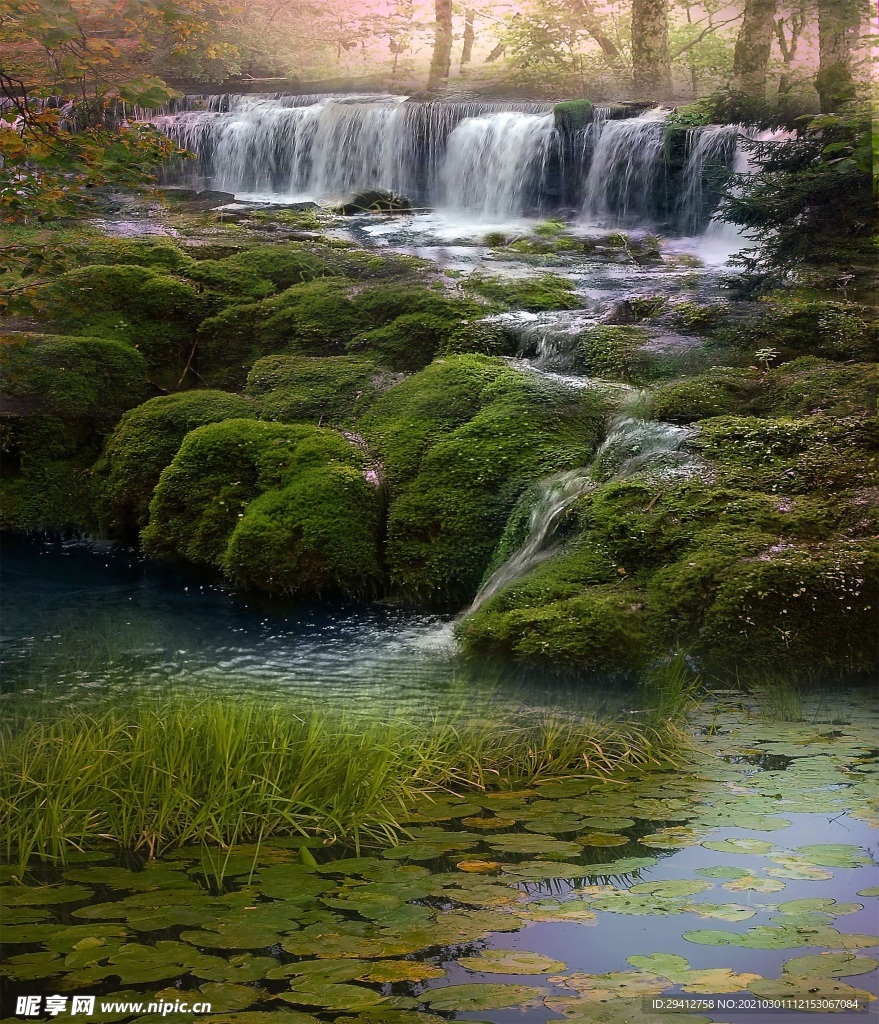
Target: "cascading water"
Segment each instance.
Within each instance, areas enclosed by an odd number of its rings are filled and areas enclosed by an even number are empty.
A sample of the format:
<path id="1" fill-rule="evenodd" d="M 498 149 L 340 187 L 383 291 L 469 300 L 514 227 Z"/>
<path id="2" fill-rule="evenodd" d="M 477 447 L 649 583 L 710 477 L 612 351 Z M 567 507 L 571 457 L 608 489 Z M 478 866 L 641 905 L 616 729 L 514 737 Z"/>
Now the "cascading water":
<path id="1" fill-rule="evenodd" d="M 441 205 L 447 209 L 479 213 L 485 219 L 502 219 L 525 214 L 531 196 L 539 189 L 541 177 L 545 172 L 555 132 L 552 114 L 539 115 L 516 112 L 501 112 L 462 121 L 450 135 L 440 181 Z"/>
<path id="2" fill-rule="evenodd" d="M 683 176 L 683 187 L 677 203 L 679 224 L 686 233 L 695 234 L 703 225 L 707 207 L 713 207 L 716 203 L 711 203 L 706 195 L 706 179 L 711 172 L 721 168 L 734 170 L 734 161 L 739 137 L 745 129 L 740 125 L 710 125 L 692 129 L 687 134 L 687 161 Z"/>
<path id="3" fill-rule="evenodd" d="M 610 480 L 627 478 L 638 472 L 646 472 L 665 478 L 682 478 L 699 471 L 698 459 L 681 449 L 693 430 L 664 422 L 643 420 L 633 411 L 642 398 L 641 392 L 631 389 L 623 411 L 617 416 L 589 466 L 554 475 L 539 484 L 539 494 L 530 511 L 528 536 L 524 542 L 484 583 L 466 614 L 472 613 L 502 589 L 531 571 L 558 551 L 557 532 L 568 510 L 580 498 L 601 484 Z"/>
<path id="4" fill-rule="evenodd" d="M 635 118 L 605 121 L 595 137 L 592 157 L 586 181 L 583 214 L 586 219 L 610 219 L 621 225 L 636 225 L 650 220 L 650 200 L 654 181 L 664 168 L 664 138 L 666 110 L 657 107 Z"/>

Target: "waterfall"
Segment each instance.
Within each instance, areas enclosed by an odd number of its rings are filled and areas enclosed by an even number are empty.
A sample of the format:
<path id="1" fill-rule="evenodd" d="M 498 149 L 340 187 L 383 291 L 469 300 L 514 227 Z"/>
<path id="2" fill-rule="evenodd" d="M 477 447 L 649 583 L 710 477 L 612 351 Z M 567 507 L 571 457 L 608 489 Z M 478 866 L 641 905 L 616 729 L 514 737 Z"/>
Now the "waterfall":
<path id="1" fill-rule="evenodd" d="M 508 111 L 463 120 L 451 134 L 440 180 L 440 202 L 443 207 L 460 212 L 476 212 L 486 219 L 501 219 L 524 215 L 545 171 L 552 142 L 556 134 L 552 114 L 535 115 Z"/>
<path id="2" fill-rule="evenodd" d="M 678 200 L 678 222 L 686 233 L 695 234 L 703 225 L 711 210 L 705 208 L 717 205 L 706 194 L 706 177 L 719 167 L 733 168 L 738 138 L 745 129 L 743 125 L 709 125 L 691 129 L 687 134 L 687 160 L 683 174 L 683 188 Z"/>
<path id="3" fill-rule="evenodd" d="M 696 471 L 698 464 L 693 456 L 680 450 L 693 430 L 658 421 L 646 421 L 625 410 L 611 424 L 610 429 L 589 466 L 557 474 L 543 481 L 529 515 L 529 531 L 525 542 L 483 583 L 466 615 L 473 612 L 510 583 L 524 576 L 546 559 L 557 553 L 556 533 L 569 508 L 580 498 L 608 480 L 628 478 L 638 472 L 648 471 L 667 479 L 685 477 Z M 626 404 L 630 409 L 641 399 L 641 393 L 633 389 Z"/>
<path id="4" fill-rule="evenodd" d="M 610 219 L 623 225 L 643 223 L 650 220 L 651 194 L 656 180 L 664 167 L 664 139 L 666 110 L 657 107 L 634 118 L 622 120 L 607 120 L 595 126 L 597 130 L 593 143 L 593 155 L 586 180 L 583 213 L 586 219 Z"/>

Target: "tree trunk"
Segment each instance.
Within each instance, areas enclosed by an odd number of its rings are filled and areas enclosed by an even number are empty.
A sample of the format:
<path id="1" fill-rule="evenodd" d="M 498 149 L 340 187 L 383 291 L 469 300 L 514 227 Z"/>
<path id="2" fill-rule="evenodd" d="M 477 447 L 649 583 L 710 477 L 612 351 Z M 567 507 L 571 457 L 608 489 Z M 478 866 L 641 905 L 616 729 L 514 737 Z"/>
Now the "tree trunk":
<path id="1" fill-rule="evenodd" d="M 835 111 L 854 95 L 854 83 L 852 75 L 852 50 L 857 37 L 860 17 L 855 0 L 818 0 L 819 58 L 819 69 L 815 83 L 819 94 L 821 110 L 826 113 Z"/>
<path id="2" fill-rule="evenodd" d="M 453 38 L 452 17 L 452 0 L 435 0 L 435 26 L 434 47 L 427 86 L 428 90 L 439 90 L 447 84 L 450 74 Z"/>
<path id="3" fill-rule="evenodd" d="M 471 62 L 473 49 L 475 40 L 475 14 L 472 10 L 468 8 L 465 13 L 465 23 L 463 37 L 463 43 L 460 64 L 462 68 Z"/>
<path id="4" fill-rule="evenodd" d="M 774 22 L 778 0 L 746 0 L 741 27 L 735 44 L 732 88 L 734 92 L 760 99 L 765 99 L 769 60 L 775 27 Z"/>
<path id="5" fill-rule="evenodd" d="M 633 82 L 636 96 L 653 99 L 669 97 L 672 91 L 671 72 L 668 38 L 668 0 L 634 0 L 632 10 L 632 42 Z"/>
<path id="6" fill-rule="evenodd" d="M 591 4 L 590 0 L 577 0 L 576 6 L 585 29 L 599 45 L 612 64 L 618 66 L 622 63 L 619 51 L 613 40 L 603 31 L 601 19 Z"/>

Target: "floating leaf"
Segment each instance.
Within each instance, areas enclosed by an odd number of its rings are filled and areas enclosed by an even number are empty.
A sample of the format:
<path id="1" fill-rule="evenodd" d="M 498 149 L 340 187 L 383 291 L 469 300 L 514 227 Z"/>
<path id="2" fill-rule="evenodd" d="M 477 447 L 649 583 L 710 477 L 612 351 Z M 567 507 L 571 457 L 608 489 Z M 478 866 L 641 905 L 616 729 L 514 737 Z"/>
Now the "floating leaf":
<path id="1" fill-rule="evenodd" d="M 661 829 L 654 833 L 641 837 L 638 841 L 645 846 L 663 849 L 681 849 L 696 845 L 704 834 L 704 830 L 681 826 Z"/>
<path id="2" fill-rule="evenodd" d="M 570 879 L 584 877 L 590 869 L 582 865 L 559 862 L 535 860 L 516 864 L 502 864 L 503 879 L 512 882 Z"/>
<path id="3" fill-rule="evenodd" d="M 790 901 L 778 905 L 777 910 L 784 915 L 794 915 L 821 914 L 833 916 L 844 916 L 864 909 L 862 904 L 856 903 L 839 903 L 831 898 L 816 898 L 814 899 L 802 899 Z"/>
<path id="4" fill-rule="evenodd" d="M 56 953 L 44 951 L 20 954 L 4 959 L 0 967 L 0 975 L 19 981 L 41 980 L 63 972 L 65 968 L 64 959 Z"/>
<path id="5" fill-rule="evenodd" d="M 621 858 L 615 861 L 585 865 L 580 869 L 583 875 L 598 877 L 616 877 L 636 872 L 642 869 L 654 866 L 658 863 L 657 858 L 649 857 L 637 857 Z"/>
<path id="6" fill-rule="evenodd" d="M 538 784 L 538 792 L 541 797 L 554 798 L 576 797 L 589 792 L 595 788 L 596 784 L 591 780 L 583 780 L 572 779 L 566 780 L 542 783 Z"/>
<path id="7" fill-rule="evenodd" d="M 482 874 L 495 874 L 499 872 L 501 867 L 500 863 L 492 861 L 476 860 L 465 860 L 457 863 L 457 869 L 464 872 Z"/>
<path id="8" fill-rule="evenodd" d="M 712 883 L 698 880 L 685 880 L 654 880 L 634 885 L 629 888 L 629 893 L 639 895 L 643 894 L 666 898 L 676 898 L 684 896 L 694 895 L 712 888 Z"/>
<path id="9" fill-rule="evenodd" d="M 212 1011 L 225 1011 L 245 1009 L 251 1006 L 261 998 L 262 994 L 259 990 L 246 985 L 221 982 L 207 982 L 199 987 L 199 991 L 211 1004 Z"/>
<path id="10" fill-rule="evenodd" d="M 141 891 L 147 890 L 166 889 L 199 891 L 199 886 L 183 872 L 170 865 L 152 864 L 142 870 L 134 871 L 112 866 L 94 866 L 69 870 L 64 873 L 65 877 L 71 881 L 105 885 L 114 889 Z"/>
<path id="11" fill-rule="evenodd" d="M 482 830 L 497 830 L 509 828 L 516 824 L 516 818 L 494 816 L 496 817 L 470 817 L 462 819 L 462 823 L 469 828 L 476 828 Z"/>
<path id="12" fill-rule="evenodd" d="M 404 982 L 420 982 L 444 977 L 446 973 L 441 967 L 413 960 L 387 960 L 369 963 L 364 972 L 356 976 L 356 980 L 383 984 L 387 983 L 392 984 Z"/>
<path id="13" fill-rule="evenodd" d="M 846 949 L 866 947 L 879 943 L 879 939 L 873 936 L 843 934 L 833 928 L 825 926 L 786 925 L 758 926 L 742 933 L 706 930 L 684 932 L 683 937 L 689 941 L 704 945 L 728 945 L 762 949 L 779 949 L 803 946 L 830 946 Z"/>
<path id="14" fill-rule="evenodd" d="M 755 908 L 734 903 L 717 905 L 705 903 L 692 903 L 686 909 L 701 918 L 722 920 L 730 922 L 740 921 L 750 919 L 758 912 Z"/>
<path id="15" fill-rule="evenodd" d="M 722 865 L 717 866 L 705 867 L 696 869 L 696 874 L 706 878 L 735 879 L 753 877 L 752 873 L 745 869 L 732 866 Z"/>
<path id="16" fill-rule="evenodd" d="M 701 816 L 701 822 L 717 827 L 734 827 L 759 831 L 773 831 L 785 829 L 792 823 L 787 819 L 779 817 L 731 809 L 707 811 Z"/>
<path id="17" fill-rule="evenodd" d="M 0 906 L 4 907 L 31 906 L 45 906 L 77 902 L 89 899 L 93 896 L 92 890 L 79 885 L 62 885 L 58 886 L 33 887 L 25 886 L 5 886 L 0 889 Z"/>
<path id="18" fill-rule="evenodd" d="M 584 818 L 568 812 L 559 811 L 554 813 L 549 813 L 528 819 L 524 823 L 524 828 L 529 831 L 537 833 L 564 833 L 578 831 L 584 827 Z"/>
<path id="19" fill-rule="evenodd" d="M 514 949 L 500 949 L 493 948 L 484 950 L 479 956 L 460 958 L 459 963 L 475 973 L 493 973 L 509 975 L 531 975 L 562 971 L 567 967 L 564 963 L 538 953 Z"/>
<path id="20" fill-rule="evenodd" d="M 767 874 L 776 877 L 797 880 L 827 880 L 833 877 L 832 872 L 822 867 L 817 866 L 804 858 L 784 855 L 770 855 L 769 859 L 777 866 L 765 869 Z"/>
<path id="21" fill-rule="evenodd" d="M 637 915 L 666 916 L 685 912 L 689 907 L 685 901 L 649 895 L 630 895 L 624 891 L 617 894 L 603 897 L 593 900 L 592 904 L 593 908 L 604 912 Z"/>
<path id="22" fill-rule="evenodd" d="M 280 993 L 279 998 L 292 1003 L 308 1006 L 315 1006 L 330 1010 L 356 1009 L 384 1002 L 379 992 L 361 985 L 340 983 L 324 982 L 313 977 L 304 979 L 291 987 L 290 992 Z"/>
<path id="23" fill-rule="evenodd" d="M 858 891 L 857 895 L 864 897 L 879 897 L 879 886 L 872 886 Z"/>
<path id="24" fill-rule="evenodd" d="M 668 979 L 660 975 L 637 971 L 613 972 L 597 975 L 581 973 L 549 979 L 575 991 L 585 1000 L 600 1002 L 662 993 L 668 986 Z M 555 997 L 546 999 L 546 1005 L 556 1009 Z"/>
<path id="25" fill-rule="evenodd" d="M 583 826 L 600 831 L 614 832 L 623 829 L 627 829 L 635 825 L 635 819 L 624 817 L 602 817 L 589 817 L 585 819 Z"/>
<path id="26" fill-rule="evenodd" d="M 749 984 L 749 990 L 755 994 L 767 999 L 793 999 L 800 1000 L 804 998 L 819 1000 L 849 1000 L 856 1001 L 865 1008 L 869 1002 L 875 1000 L 876 996 L 869 992 L 830 978 L 785 977 L 781 979 L 765 979 Z"/>
<path id="27" fill-rule="evenodd" d="M 746 838 L 732 838 L 723 840 L 703 841 L 702 846 L 710 850 L 717 852 L 760 855 L 769 853 L 775 848 L 773 844 L 766 841 Z"/>
<path id="28" fill-rule="evenodd" d="M 196 946 L 218 949 L 262 949 L 270 947 L 280 940 L 280 932 L 273 928 L 263 928 L 258 926 L 218 924 L 214 930 L 183 931 L 180 937 L 183 941 Z"/>
<path id="29" fill-rule="evenodd" d="M 850 953 L 828 953 L 799 957 L 788 960 L 781 967 L 786 974 L 807 978 L 849 977 L 869 973 L 879 967 L 879 961 L 869 958 L 862 958 Z"/>
<path id="30" fill-rule="evenodd" d="M 425 994 L 425 1002 L 433 1009 L 444 1011 L 477 1011 L 501 1008 L 518 1005 L 539 995 L 539 990 L 533 987 L 511 984 L 486 984 L 466 984 L 449 986 L 445 988 L 431 990 Z"/>
<path id="31" fill-rule="evenodd" d="M 533 834 L 524 835 L 520 834 L 506 834 L 498 836 L 489 837 L 487 841 L 492 848 L 504 853 L 541 854 L 552 854 L 560 856 L 577 856 L 580 852 L 580 848 L 574 843 L 559 840 L 549 835 Z"/>
<path id="32" fill-rule="evenodd" d="M 597 917 L 588 901 L 575 899 L 564 900 L 542 899 L 530 903 L 521 909 L 516 911 L 517 916 L 526 921 L 537 922 L 565 922 L 569 921 L 588 922 L 596 921 Z"/>
<path id="33" fill-rule="evenodd" d="M 796 853 L 813 864 L 830 867 L 847 868 L 854 868 L 864 865 L 869 865 L 873 863 L 870 857 L 864 855 L 863 851 L 858 846 L 843 844 L 812 844 L 799 847 Z"/>
<path id="34" fill-rule="evenodd" d="M 728 891 L 735 892 L 751 891 L 763 894 L 771 894 L 782 890 L 786 887 L 783 881 L 773 878 L 763 878 L 749 875 L 722 883 L 722 888 Z"/>
<path id="35" fill-rule="evenodd" d="M 628 837 L 619 834 L 594 832 L 578 836 L 575 841 L 581 846 L 604 847 L 612 847 L 626 844 L 630 841 Z"/>
<path id="36" fill-rule="evenodd" d="M 264 979 L 277 964 L 275 958 L 265 957 L 257 957 L 247 954 L 242 954 L 228 959 L 222 959 L 218 965 L 204 965 L 193 967 L 192 972 L 196 977 L 208 981 L 232 981 L 240 983 L 250 982 Z"/>

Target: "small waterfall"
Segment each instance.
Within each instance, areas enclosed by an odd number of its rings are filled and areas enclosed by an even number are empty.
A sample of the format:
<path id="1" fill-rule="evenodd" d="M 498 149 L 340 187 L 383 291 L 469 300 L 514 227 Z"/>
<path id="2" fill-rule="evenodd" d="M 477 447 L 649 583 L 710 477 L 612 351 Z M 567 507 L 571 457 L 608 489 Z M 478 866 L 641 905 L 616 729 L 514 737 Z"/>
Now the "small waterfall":
<path id="1" fill-rule="evenodd" d="M 582 310 L 541 313 L 518 311 L 497 315 L 491 319 L 502 325 L 506 333 L 515 339 L 518 356 L 526 358 L 530 364 L 527 368 L 538 371 L 572 371 L 577 363 L 577 344 L 583 332 L 595 325 L 599 315 L 594 311 Z"/>
<path id="2" fill-rule="evenodd" d="M 633 118 L 622 120 L 606 120 L 595 125 L 594 149 L 586 181 L 583 214 L 586 219 L 610 219 L 623 225 L 633 225 L 650 221 L 651 195 L 656 180 L 664 168 L 664 140 L 666 109 L 656 108 Z"/>
<path id="3" fill-rule="evenodd" d="M 526 540 L 483 584 L 466 614 L 473 612 L 510 583 L 532 571 L 539 564 L 556 553 L 559 546 L 555 541 L 557 531 L 568 509 L 580 498 L 603 483 L 613 479 L 625 479 L 639 472 L 649 471 L 668 480 L 691 475 L 699 467 L 696 458 L 680 449 L 693 430 L 663 422 L 643 420 L 630 412 L 622 412 L 612 423 L 609 431 L 589 466 L 554 475 L 541 483 L 539 494 L 529 514 L 529 532 Z M 626 404 L 631 409 L 641 398 L 641 392 L 633 389 Z"/>
<path id="4" fill-rule="evenodd" d="M 691 129 L 687 134 L 687 160 L 683 174 L 683 188 L 678 200 L 678 222 L 686 233 L 695 234 L 703 225 L 710 211 L 706 207 L 713 208 L 716 204 L 706 193 L 706 177 L 719 167 L 733 168 L 738 138 L 745 129 L 740 125 L 709 125 Z"/>
<path id="5" fill-rule="evenodd" d="M 552 114 L 525 114 L 518 112 L 501 112 L 464 120 L 451 133 L 440 179 L 440 202 L 443 207 L 460 212 L 476 212 L 484 218 L 500 220 L 525 214 L 533 194 L 540 185 L 555 134 Z"/>

